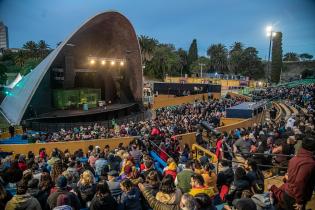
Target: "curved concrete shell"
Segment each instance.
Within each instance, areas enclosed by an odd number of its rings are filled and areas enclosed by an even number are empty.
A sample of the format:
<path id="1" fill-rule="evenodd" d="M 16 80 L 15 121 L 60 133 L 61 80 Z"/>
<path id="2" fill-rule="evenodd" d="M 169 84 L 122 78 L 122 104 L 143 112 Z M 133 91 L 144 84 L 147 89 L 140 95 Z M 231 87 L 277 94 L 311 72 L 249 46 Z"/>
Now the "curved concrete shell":
<path id="1" fill-rule="evenodd" d="M 111 11 L 98 14 L 87 21 L 75 31 L 43 60 L 35 69 L 25 76 L 3 101 L 0 107 L 3 114 L 11 124 L 20 124 L 21 120 L 25 118 L 26 112 L 31 106 L 38 114 L 48 112 L 54 109 L 52 105 L 52 89 L 61 87 L 65 89 L 74 87 L 75 79 L 75 71 L 91 69 L 87 61 L 89 56 L 104 58 L 117 58 L 126 60 L 126 65 L 124 69 L 119 71 L 123 78 L 123 90 L 126 98 L 134 102 L 142 102 L 142 69 L 140 51 L 138 40 L 134 28 L 127 18 L 118 12 Z M 99 74 L 104 78 L 107 95 L 113 93 L 112 85 L 113 81 L 106 79 L 117 76 L 117 69 L 108 68 Z M 62 83 L 55 82 L 52 75 L 54 70 L 60 68 L 63 72 L 63 79 Z"/>

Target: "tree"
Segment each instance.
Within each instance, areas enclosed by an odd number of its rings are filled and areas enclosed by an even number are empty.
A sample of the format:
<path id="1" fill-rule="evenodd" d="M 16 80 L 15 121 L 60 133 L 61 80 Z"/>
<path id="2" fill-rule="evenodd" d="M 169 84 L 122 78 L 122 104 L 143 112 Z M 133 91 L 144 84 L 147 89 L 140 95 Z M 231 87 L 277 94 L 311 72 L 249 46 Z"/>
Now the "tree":
<path id="1" fill-rule="evenodd" d="M 313 55 L 307 53 L 303 53 L 299 55 L 299 56 L 302 61 L 312 60 L 313 56 Z"/>
<path id="2" fill-rule="evenodd" d="M 0 85 L 5 85 L 7 80 L 7 74 L 6 76 L 7 69 L 5 65 L 0 63 Z"/>
<path id="3" fill-rule="evenodd" d="M 27 50 L 28 57 L 37 57 L 38 47 L 36 43 L 37 42 L 31 41 L 27 41 L 23 46 L 23 48 Z"/>
<path id="4" fill-rule="evenodd" d="M 180 59 L 180 61 L 182 68 L 180 69 L 181 71 L 181 76 L 183 76 L 183 74 L 190 74 L 190 69 L 188 63 L 188 55 L 186 51 L 181 48 L 180 47 L 177 51 L 177 53 Z"/>
<path id="5" fill-rule="evenodd" d="M 27 74 L 37 66 L 41 61 L 41 59 L 33 58 L 28 58 L 25 62 L 24 66 L 22 68 L 21 73 L 22 75 L 26 75 Z"/>
<path id="6" fill-rule="evenodd" d="M 280 77 L 282 66 L 282 32 L 277 32 L 275 37 L 273 37 L 272 55 L 271 72 L 271 82 L 276 83 L 278 83 L 280 79 Z"/>
<path id="7" fill-rule="evenodd" d="M 195 61 L 198 59 L 198 55 L 197 40 L 195 39 L 194 38 L 189 48 L 188 55 L 188 65 L 190 65 Z"/>
<path id="8" fill-rule="evenodd" d="M 264 75 L 264 70 L 263 65 L 261 61 L 261 58 L 258 57 L 258 51 L 253 47 L 248 47 L 242 52 L 241 57 L 239 64 L 239 68 L 242 69 L 238 72 L 245 76 L 247 76 L 254 79 L 258 79 L 263 77 Z"/>
<path id="9" fill-rule="evenodd" d="M 158 45 L 158 41 L 155 39 L 147 36 L 142 35 L 138 38 L 141 50 L 141 56 L 143 64 L 146 64 L 146 62 L 151 60 L 152 59 L 152 55 L 156 46 Z"/>
<path id="10" fill-rule="evenodd" d="M 24 66 L 25 62 L 25 61 L 27 58 L 26 54 L 24 50 L 20 50 L 15 54 L 15 58 L 14 61 L 15 59 L 15 64 L 19 67 L 20 67 Z"/>
<path id="11" fill-rule="evenodd" d="M 218 71 L 222 73 L 228 72 L 227 71 L 227 59 L 228 51 L 224 45 L 219 43 L 220 44 L 214 44 L 209 47 L 207 51 L 207 54 L 210 58 L 211 65 L 211 69 L 214 71 Z"/>
<path id="12" fill-rule="evenodd" d="M 286 53 L 283 57 L 283 61 L 299 61 L 299 57 L 297 53 L 291 52 Z"/>
<path id="13" fill-rule="evenodd" d="M 192 72 L 196 74 L 200 74 L 201 68 L 200 63 L 201 64 L 205 64 L 204 65 L 202 68 L 203 68 L 203 72 L 209 72 L 209 71 L 211 67 L 211 63 L 209 58 L 202 56 L 197 59 L 199 60 L 197 60 L 191 64 L 190 68 Z"/>
<path id="14" fill-rule="evenodd" d="M 234 43 L 231 47 L 231 49 L 229 53 L 229 68 L 232 73 L 236 74 L 236 75 L 240 73 L 241 69 L 241 64 L 242 54 L 244 49 L 243 48 L 243 44 L 240 42 L 234 42 Z"/>
<path id="15" fill-rule="evenodd" d="M 180 57 L 179 56 L 176 52 L 174 46 L 169 44 L 161 44 L 156 47 L 155 47 L 152 58 L 149 62 L 148 60 L 146 66 L 144 73 L 146 75 L 154 77 L 159 79 L 163 79 L 167 73 L 171 76 L 178 75 L 179 75 L 180 69 L 182 68 L 181 63 Z"/>
<path id="16" fill-rule="evenodd" d="M 44 40 L 40 40 L 37 44 L 39 54 L 40 58 L 45 58 L 48 54 L 49 50 L 49 46 Z"/>

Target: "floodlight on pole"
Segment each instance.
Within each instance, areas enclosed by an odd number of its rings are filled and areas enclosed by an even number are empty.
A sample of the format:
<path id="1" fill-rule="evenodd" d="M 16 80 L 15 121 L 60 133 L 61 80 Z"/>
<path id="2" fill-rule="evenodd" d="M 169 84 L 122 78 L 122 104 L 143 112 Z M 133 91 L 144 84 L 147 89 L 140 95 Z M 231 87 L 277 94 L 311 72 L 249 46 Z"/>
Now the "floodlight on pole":
<path id="1" fill-rule="evenodd" d="M 271 76 L 270 61 L 271 52 L 272 42 L 272 38 L 277 35 L 276 34 L 273 30 L 273 27 L 270 25 L 266 27 L 267 35 L 269 38 L 269 49 L 268 56 L 267 71 L 267 76 L 268 80 L 271 80 Z"/>

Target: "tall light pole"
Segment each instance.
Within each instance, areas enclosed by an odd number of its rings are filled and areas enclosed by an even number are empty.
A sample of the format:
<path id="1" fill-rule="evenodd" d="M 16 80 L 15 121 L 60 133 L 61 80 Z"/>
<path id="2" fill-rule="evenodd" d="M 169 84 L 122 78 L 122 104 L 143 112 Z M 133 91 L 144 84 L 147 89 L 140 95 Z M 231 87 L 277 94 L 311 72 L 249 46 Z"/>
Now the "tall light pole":
<path id="1" fill-rule="evenodd" d="M 276 34 L 273 30 L 272 26 L 267 26 L 266 29 L 267 33 L 267 37 L 268 36 L 270 40 L 269 41 L 269 51 L 268 56 L 267 71 L 267 77 L 269 83 L 271 80 L 271 67 L 270 69 L 271 65 L 270 67 L 271 63 L 270 62 L 272 42 L 272 39 Z"/>

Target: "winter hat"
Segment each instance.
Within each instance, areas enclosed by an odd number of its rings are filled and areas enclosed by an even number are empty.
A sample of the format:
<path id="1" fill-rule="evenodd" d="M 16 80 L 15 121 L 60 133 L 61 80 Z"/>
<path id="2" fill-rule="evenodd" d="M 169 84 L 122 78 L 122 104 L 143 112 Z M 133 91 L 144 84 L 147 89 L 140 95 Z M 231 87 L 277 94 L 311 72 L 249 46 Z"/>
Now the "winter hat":
<path id="1" fill-rule="evenodd" d="M 56 185 L 57 187 L 62 189 L 67 187 L 67 180 L 65 176 L 62 175 L 58 177 L 56 181 Z"/>

